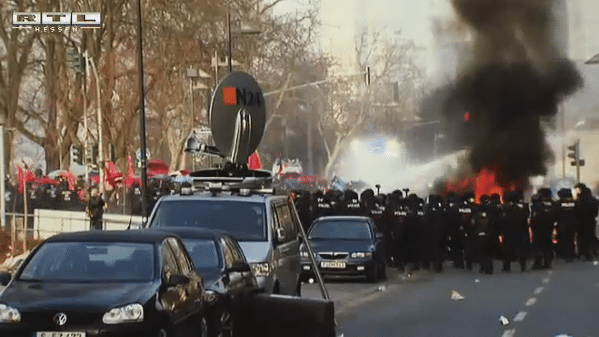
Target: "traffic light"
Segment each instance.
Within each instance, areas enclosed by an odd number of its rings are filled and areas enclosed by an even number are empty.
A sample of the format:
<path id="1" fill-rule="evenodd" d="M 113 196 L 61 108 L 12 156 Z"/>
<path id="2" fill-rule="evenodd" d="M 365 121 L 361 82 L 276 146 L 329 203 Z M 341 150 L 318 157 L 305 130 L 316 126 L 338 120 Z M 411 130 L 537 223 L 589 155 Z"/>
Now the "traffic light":
<path id="1" fill-rule="evenodd" d="M 81 146 L 78 146 L 72 145 L 70 149 L 70 161 L 78 164 L 81 165 L 83 164 L 82 150 L 83 150 Z"/>
<path id="2" fill-rule="evenodd" d="M 581 159 L 580 142 L 579 140 L 572 145 L 567 147 L 568 152 L 567 157 L 573 159 L 571 163 L 572 166 L 584 166 L 585 164 L 585 160 Z"/>

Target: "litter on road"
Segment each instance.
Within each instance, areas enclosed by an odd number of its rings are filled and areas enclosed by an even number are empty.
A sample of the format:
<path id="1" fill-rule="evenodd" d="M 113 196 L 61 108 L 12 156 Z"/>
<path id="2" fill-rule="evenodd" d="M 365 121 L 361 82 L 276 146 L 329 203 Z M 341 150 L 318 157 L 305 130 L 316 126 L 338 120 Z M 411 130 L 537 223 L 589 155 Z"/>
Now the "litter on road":
<path id="1" fill-rule="evenodd" d="M 456 291 L 454 290 L 452 290 L 452 292 L 451 299 L 454 300 L 463 300 L 464 298 L 463 296 Z"/>
<path id="2" fill-rule="evenodd" d="M 500 323 L 504 326 L 509 324 L 509 320 L 506 317 L 502 316 L 501 316 L 499 320 L 500 320 Z"/>
<path id="3" fill-rule="evenodd" d="M 475 279 L 475 283 L 479 283 L 481 281 L 479 279 Z"/>

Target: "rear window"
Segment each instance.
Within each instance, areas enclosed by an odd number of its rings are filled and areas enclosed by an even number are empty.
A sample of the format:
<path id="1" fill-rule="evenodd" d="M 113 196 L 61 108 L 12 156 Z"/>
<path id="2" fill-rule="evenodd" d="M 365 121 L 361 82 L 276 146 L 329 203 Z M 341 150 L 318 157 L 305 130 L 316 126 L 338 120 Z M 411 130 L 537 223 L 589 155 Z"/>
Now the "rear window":
<path id="1" fill-rule="evenodd" d="M 367 222 L 348 220 L 337 220 L 333 221 L 319 221 L 314 223 L 309 233 L 309 239 L 328 239 L 351 240 L 365 240 L 372 239 L 370 228 Z"/>
<path id="2" fill-rule="evenodd" d="M 148 226 L 151 227 L 187 227 L 216 229 L 227 233 L 239 241 L 264 241 L 267 239 L 265 209 L 264 204 L 255 202 L 249 202 L 214 200 L 174 200 L 172 201 L 164 201 L 158 205 L 154 216 Z"/>
<path id="3" fill-rule="evenodd" d="M 220 262 L 219 256 L 217 251 L 217 247 L 214 241 L 209 239 L 191 239 L 183 238 L 182 241 L 191 258 L 196 269 L 215 268 L 221 267 L 223 265 Z"/>

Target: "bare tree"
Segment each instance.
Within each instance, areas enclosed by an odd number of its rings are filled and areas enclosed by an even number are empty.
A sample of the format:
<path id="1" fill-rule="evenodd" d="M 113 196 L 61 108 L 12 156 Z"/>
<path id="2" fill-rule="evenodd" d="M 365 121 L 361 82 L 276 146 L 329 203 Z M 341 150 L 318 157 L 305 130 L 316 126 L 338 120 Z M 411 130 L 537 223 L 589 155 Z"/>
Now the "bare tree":
<path id="1" fill-rule="evenodd" d="M 423 86 L 423 75 L 411 59 L 415 45 L 410 41 L 401 40 L 401 35 L 397 33 L 391 38 L 385 36 L 382 31 L 371 32 L 364 28 L 356 38 L 355 51 L 357 70 L 361 74 L 369 66 L 371 70 L 371 87 L 363 87 L 362 75 L 355 78 L 336 81 L 328 88 L 327 109 L 321 117 L 319 131 L 324 142 L 327 155 L 327 164 L 324 171 L 325 176 L 331 176 L 339 155 L 346 146 L 348 141 L 362 130 L 368 123 L 371 128 L 377 131 L 390 132 L 396 132 L 403 120 L 415 118 L 421 90 Z M 398 86 L 397 97 L 393 97 L 393 82 L 402 83 Z"/>

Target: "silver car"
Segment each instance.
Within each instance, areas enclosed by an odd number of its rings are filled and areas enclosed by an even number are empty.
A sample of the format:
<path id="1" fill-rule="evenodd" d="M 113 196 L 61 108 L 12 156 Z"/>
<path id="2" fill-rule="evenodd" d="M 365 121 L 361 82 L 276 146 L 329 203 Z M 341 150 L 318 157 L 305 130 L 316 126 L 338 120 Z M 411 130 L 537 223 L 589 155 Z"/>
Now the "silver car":
<path id="1" fill-rule="evenodd" d="M 157 201 L 147 223 L 147 227 L 193 227 L 219 230 L 229 234 L 238 241 L 261 287 L 268 293 L 291 295 L 300 295 L 301 291 L 300 275 L 301 271 L 299 248 L 300 244 L 299 236 L 300 222 L 294 205 L 289 196 L 249 192 L 247 190 L 240 192 L 199 192 L 166 196 Z"/>

